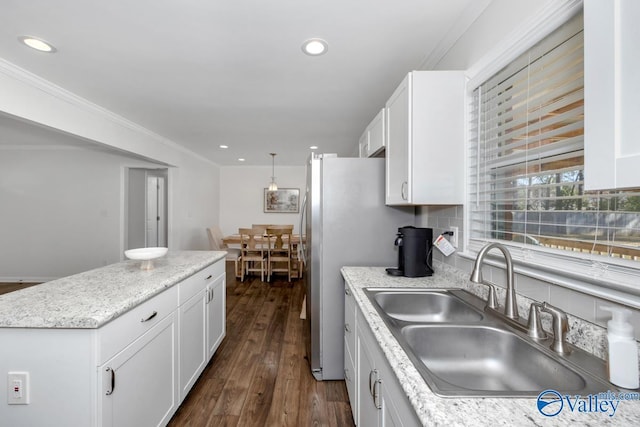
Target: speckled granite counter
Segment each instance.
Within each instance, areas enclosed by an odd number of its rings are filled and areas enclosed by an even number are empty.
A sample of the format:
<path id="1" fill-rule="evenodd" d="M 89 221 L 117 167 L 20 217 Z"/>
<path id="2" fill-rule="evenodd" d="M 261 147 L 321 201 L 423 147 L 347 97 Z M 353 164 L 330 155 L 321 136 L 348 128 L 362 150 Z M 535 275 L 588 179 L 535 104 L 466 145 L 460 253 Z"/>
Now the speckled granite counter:
<path id="1" fill-rule="evenodd" d="M 167 255 L 154 261 L 154 269 L 147 271 L 140 269 L 140 261 L 129 260 L 49 282 L 0 296 L 0 327 L 27 328 L 97 328 L 114 319 L 166 289 L 223 258 L 227 252 L 215 251 L 170 251 Z"/>
<path id="2" fill-rule="evenodd" d="M 486 425 L 525 426 L 556 425 L 562 426 L 579 425 L 614 425 L 625 426 L 638 425 L 640 421 L 640 401 L 621 401 L 614 416 L 600 413 L 583 413 L 564 410 L 558 415 L 550 418 L 544 416 L 536 409 L 536 398 L 441 398 L 432 392 L 404 351 L 388 329 L 362 290 L 367 287 L 464 288 L 486 300 L 486 287 L 474 284 L 468 281 L 468 275 L 447 266 L 437 269 L 437 274 L 431 277 L 416 278 L 393 277 L 386 274 L 383 268 L 373 267 L 343 267 L 341 271 L 344 278 L 391 367 L 403 388 L 420 421 L 426 426 L 477 426 Z M 571 333 L 568 339 L 571 343 L 603 358 L 603 350 L 601 342 L 602 329 L 576 318 L 570 316 Z M 520 313 L 526 313 L 527 300 L 523 299 L 519 301 Z M 498 293 L 499 301 L 503 301 L 503 293 Z"/>

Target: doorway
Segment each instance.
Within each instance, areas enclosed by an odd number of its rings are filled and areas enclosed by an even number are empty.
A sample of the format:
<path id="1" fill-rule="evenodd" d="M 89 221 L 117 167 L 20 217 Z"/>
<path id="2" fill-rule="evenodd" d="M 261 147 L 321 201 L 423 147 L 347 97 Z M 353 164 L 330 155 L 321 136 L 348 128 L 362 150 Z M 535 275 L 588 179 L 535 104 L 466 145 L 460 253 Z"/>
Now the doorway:
<path id="1" fill-rule="evenodd" d="M 129 168 L 128 172 L 127 201 L 127 249 L 146 247 L 167 247 L 168 243 L 167 238 L 168 220 L 167 216 L 168 208 L 167 200 L 168 174 L 168 169 L 155 169 Z"/>

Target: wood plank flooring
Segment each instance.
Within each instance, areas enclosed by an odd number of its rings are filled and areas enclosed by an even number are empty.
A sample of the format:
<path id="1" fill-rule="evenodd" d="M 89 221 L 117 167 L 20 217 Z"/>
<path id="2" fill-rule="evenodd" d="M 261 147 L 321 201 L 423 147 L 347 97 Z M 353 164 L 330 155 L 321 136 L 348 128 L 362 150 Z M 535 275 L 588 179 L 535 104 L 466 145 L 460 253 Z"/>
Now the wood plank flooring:
<path id="1" fill-rule="evenodd" d="M 354 426 L 344 381 L 316 381 L 311 374 L 305 351 L 303 322 L 299 317 L 304 292 L 302 281 L 289 282 L 278 278 L 273 283 L 264 283 L 252 276 L 243 283 L 233 278 L 233 267 L 227 264 L 227 326 L 226 337 L 197 382 L 170 422 L 169 426 Z"/>
<path id="2" fill-rule="evenodd" d="M 0 283 L 0 295 L 22 289 L 39 284 L 40 283 L 26 283 L 22 282 L 18 283 L 12 283 L 14 282 L 8 283 L 4 282 Z"/>

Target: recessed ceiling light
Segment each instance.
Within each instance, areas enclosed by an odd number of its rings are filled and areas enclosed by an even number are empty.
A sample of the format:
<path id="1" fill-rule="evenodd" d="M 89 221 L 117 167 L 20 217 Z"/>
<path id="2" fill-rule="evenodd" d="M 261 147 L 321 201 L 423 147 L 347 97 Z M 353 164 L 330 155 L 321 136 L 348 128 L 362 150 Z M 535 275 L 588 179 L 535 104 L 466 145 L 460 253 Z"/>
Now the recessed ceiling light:
<path id="1" fill-rule="evenodd" d="M 245 158 L 238 158 L 239 163 L 240 162 L 244 162 L 245 160 Z"/>
<path id="2" fill-rule="evenodd" d="M 305 41 L 302 46 L 302 49 L 305 54 L 312 56 L 318 56 L 323 54 L 328 51 L 328 43 L 324 40 L 318 38 L 314 38 Z"/>
<path id="3" fill-rule="evenodd" d="M 51 44 L 41 39 L 31 36 L 21 36 L 17 39 L 29 47 L 39 51 L 49 53 L 53 53 L 58 50 Z"/>
<path id="4" fill-rule="evenodd" d="M 318 148 L 318 146 L 314 146 L 316 145 L 308 147 L 313 150 L 319 149 Z"/>
<path id="5" fill-rule="evenodd" d="M 226 145 L 219 145 L 219 148 L 223 149 L 227 149 L 229 147 Z"/>

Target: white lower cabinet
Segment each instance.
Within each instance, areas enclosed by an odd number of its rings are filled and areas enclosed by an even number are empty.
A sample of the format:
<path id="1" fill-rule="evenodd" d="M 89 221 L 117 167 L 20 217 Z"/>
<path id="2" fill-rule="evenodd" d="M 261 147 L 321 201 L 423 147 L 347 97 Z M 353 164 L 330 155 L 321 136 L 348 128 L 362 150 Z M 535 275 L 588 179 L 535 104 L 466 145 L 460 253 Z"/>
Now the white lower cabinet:
<path id="1" fill-rule="evenodd" d="M 167 316 L 147 332 L 99 368 L 101 419 L 102 425 L 123 427 L 154 426 L 167 424 L 179 405 L 177 389 L 177 325 L 175 311 Z"/>
<path id="2" fill-rule="evenodd" d="M 224 260 L 208 267 L 181 282 L 118 319 L 114 320 L 104 331 L 119 331 L 120 335 L 144 323 L 159 322 L 140 337 L 99 368 L 101 397 L 100 412 L 103 426 L 151 426 L 166 425 L 197 380 L 224 336 L 225 324 L 224 287 L 225 283 Z M 166 315 L 169 303 L 173 303 L 170 314 Z"/>
<path id="3" fill-rule="evenodd" d="M 356 403 L 358 399 L 357 392 L 358 389 L 357 384 L 358 378 L 356 368 L 357 347 L 356 346 L 356 311 L 355 302 L 350 290 L 345 288 L 345 310 L 344 343 L 344 373 L 345 381 L 349 398 L 352 403 L 351 406 L 352 413 L 355 423 L 358 424 L 358 413 Z"/>
<path id="4" fill-rule="evenodd" d="M 379 387 L 381 383 L 380 373 L 376 370 L 372 352 L 368 347 L 366 340 L 359 335 L 357 339 L 358 356 L 357 360 L 358 380 L 358 399 L 357 404 L 359 425 L 366 426 L 377 426 L 381 425 L 381 411 L 383 408 L 383 402 Z"/>
<path id="5" fill-rule="evenodd" d="M 226 334 L 226 297 L 225 286 L 226 278 L 224 274 L 215 279 L 207 288 L 206 293 L 206 335 L 207 361 L 211 358 L 219 346 Z"/>
<path id="6" fill-rule="evenodd" d="M 206 291 L 203 289 L 179 307 L 180 329 L 180 356 L 179 360 L 180 370 L 180 398 L 183 399 L 188 393 L 196 381 L 203 370 L 208 360 L 206 350 L 206 327 L 205 318 L 207 305 L 205 297 Z"/>
<path id="7" fill-rule="evenodd" d="M 225 335 L 225 263 L 222 259 L 165 290 L 97 329 L 19 328 L 0 328 L 1 371 L 27 371 L 30 375 L 30 405 L 0 405 L 0 425 L 117 426 L 162 426 L 166 425 L 203 370 Z M 11 351 L 5 353 L 1 343 L 11 342 Z M 6 389 L 0 389 L 0 398 L 6 402 Z"/>
<path id="8" fill-rule="evenodd" d="M 345 373 L 348 368 L 346 364 L 349 357 L 354 356 L 354 374 L 352 378 L 355 386 L 353 391 L 349 389 L 349 379 L 346 379 L 350 402 L 354 416 L 354 422 L 358 425 L 365 427 L 376 426 L 417 426 L 421 425 L 409 401 L 387 361 L 360 310 L 356 307 L 355 332 L 356 350 L 354 355 L 349 355 L 349 348 L 346 342 L 348 336 L 345 332 Z M 349 299 L 353 300 L 353 296 L 346 294 L 345 307 L 349 306 Z"/>
<path id="9" fill-rule="evenodd" d="M 180 340 L 179 368 L 180 400 L 184 399 L 195 383 L 225 336 L 225 285 L 224 262 L 221 266 L 216 263 L 179 284 L 180 300 L 179 310 Z"/>

